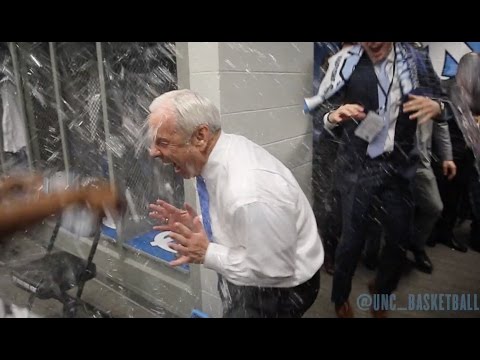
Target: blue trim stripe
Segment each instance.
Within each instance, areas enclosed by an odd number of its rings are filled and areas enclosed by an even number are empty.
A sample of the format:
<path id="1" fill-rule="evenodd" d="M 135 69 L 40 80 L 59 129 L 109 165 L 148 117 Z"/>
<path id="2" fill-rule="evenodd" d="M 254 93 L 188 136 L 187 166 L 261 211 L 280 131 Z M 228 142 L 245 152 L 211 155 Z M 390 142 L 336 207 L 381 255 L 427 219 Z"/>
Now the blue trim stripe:
<path id="1" fill-rule="evenodd" d="M 193 318 L 209 318 L 208 314 L 205 313 L 199 310 L 195 309 L 193 309 L 190 317 Z"/>
<path id="2" fill-rule="evenodd" d="M 109 237 L 114 240 L 117 240 L 117 233 L 116 229 L 111 228 L 103 224 L 102 223 L 101 228 L 102 234 L 108 237 Z"/>

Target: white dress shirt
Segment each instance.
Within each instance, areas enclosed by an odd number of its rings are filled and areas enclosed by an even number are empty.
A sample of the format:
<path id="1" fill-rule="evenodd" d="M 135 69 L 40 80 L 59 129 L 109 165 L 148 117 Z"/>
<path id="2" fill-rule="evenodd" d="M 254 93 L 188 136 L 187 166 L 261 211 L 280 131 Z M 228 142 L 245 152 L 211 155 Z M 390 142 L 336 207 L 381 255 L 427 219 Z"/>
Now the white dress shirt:
<path id="1" fill-rule="evenodd" d="M 305 195 L 290 171 L 282 163 L 263 148 L 242 136 L 222 132 L 201 174 L 205 181 L 209 195 L 209 207 L 213 237 L 213 241 L 209 244 L 205 257 L 204 266 L 219 273 L 232 283 L 237 285 L 271 287 L 293 287 L 310 279 L 323 264 L 324 250 L 319 236 L 313 211 Z"/>
<path id="2" fill-rule="evenodd" d="M 393 80 L 390 91 L 388 94 L 390 107 L 389 106 L 390 122 L 386 141 L 385 142 L 384 152 L 391 152 L 394 148 L 394 140 L 396 123 L 401 103 L 402 97 L 400 85 L 398 76 L 394 76 L 393 72 L 394 70 L 395 52 L 393 46 L 387 58 L 383 61 L 387 61 L 386 70 L 388 75 L 389 81 Z M 329 113 L 324 116 L 325 129 L 331 130 L 339 124 L 332 124 L 327 120 Z M 382 62 L 380 62 L 374 65 L 374 68 L 377 78 L 380 71 Z M 385 105 L 383 104 L 379 104 L 379 108 Z M 395 75 L 397 75 L 397 69 L 395 69 Z M 385 89 L 386 92 L 389 89 Z"/>

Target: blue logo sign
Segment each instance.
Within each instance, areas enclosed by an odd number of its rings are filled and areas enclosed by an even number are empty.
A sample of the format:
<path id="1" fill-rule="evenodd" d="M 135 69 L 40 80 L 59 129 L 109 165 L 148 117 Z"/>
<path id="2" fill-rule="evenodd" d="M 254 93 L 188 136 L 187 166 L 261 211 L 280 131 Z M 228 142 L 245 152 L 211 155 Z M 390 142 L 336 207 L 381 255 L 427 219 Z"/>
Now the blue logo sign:
<path id="1" fill-rule="evenodd" d="M 443 79 L 449 78 L 455 76 L 460 59 L 465 54 L 473 51 L 480 52 L 480 42 L 425 42 L 421 43 L 428 48 L 429 53 L 434 69 L 439 77 Z"/>

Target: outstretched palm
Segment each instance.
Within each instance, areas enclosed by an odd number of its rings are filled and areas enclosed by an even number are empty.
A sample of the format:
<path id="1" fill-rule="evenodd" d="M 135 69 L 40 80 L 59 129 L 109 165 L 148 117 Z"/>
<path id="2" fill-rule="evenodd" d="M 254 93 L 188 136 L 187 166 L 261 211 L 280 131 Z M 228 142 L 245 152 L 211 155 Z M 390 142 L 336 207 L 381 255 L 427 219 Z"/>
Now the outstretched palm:
<path id="1" fill-rule="evenodd" d="M 148 214 L 152 218 L 160 221 L 164 224 L 152 227 L 154 230 L 163 231 L 172 231 L 173 227 L 175 223 L 180 223 L 190 229 L 193 229 L 193 220 L 197 215 L 195 210 L 188 204 L 184 204 L 184 209 L 179 209 L 172 205 L 166 202 L 161 200 L 157 200 L 155 204 L 150 204 L 149 207 L 152 211 Z"/>

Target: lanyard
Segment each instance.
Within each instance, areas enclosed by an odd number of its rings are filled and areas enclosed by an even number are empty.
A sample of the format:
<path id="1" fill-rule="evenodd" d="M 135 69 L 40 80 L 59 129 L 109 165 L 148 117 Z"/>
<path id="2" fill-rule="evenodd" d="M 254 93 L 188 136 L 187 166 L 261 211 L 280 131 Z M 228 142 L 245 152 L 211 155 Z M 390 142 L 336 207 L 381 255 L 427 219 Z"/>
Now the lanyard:
<path id="1" fill-rule="evenodd" d="M 385 97 L 385 103 L 383 107 L 383 108 L 386 112 L 390 92 L 392 87 L 395 75 L 396 63 L 396 53 L 395 44 L 393 45 L 394 49 L 394 56 L 393 67 L 392 78 L 389 85 L 387 90 L 385 92 L 385 90 L 379 80 L 377 75 L 376 74 L 377 83 Z M 385 65 L 385 73 L 386 71 L 386 63 Z M 387 62 L 387 59 L 383 60 Z"/>

